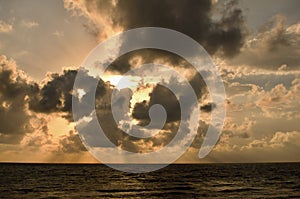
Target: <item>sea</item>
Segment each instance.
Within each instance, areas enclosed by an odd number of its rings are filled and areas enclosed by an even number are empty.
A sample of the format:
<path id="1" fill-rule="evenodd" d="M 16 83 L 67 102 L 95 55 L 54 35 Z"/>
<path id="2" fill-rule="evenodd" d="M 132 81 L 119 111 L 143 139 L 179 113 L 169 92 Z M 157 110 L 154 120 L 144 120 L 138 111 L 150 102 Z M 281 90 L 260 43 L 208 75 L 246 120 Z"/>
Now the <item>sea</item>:
<path id="1" fill-rule="evenodd" d="M 107 198 L 187 198 L 300 198 L 300 163 L 266 163 L 234 164 L 173 164 L 159 170 L 153 172 L 136 174 L 132 173 L 127 173 L 115 170 L 105 165 L 99 164 L 30 164 L 0 163 L 0 198 Z"/>

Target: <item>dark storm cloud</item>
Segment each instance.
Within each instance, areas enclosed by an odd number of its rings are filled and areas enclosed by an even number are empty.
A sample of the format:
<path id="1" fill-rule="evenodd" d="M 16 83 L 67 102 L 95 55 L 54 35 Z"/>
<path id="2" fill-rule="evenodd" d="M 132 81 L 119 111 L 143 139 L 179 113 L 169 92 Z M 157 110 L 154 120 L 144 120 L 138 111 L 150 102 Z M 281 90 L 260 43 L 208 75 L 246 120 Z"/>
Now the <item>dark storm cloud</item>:
<path id="1" fill-rule="evenodd" d="M 14 63 L 8 60 L 7 60 L 5 56 L 1 56 L 0 59 L 0 120 L 0 143 L 18 143 L 23 137 L 27 131 L 31 128 L 29 122 L 30 117 L 26 110 L 26 97 L 31 94 L 37 89 L 37 85 L 28 83 L 26 79 L 19 76 L 18 72 L 16 71 Z"/>
<path id="2" fill-rule="evenodd" d="M 47 122 L 44 119 L 34 118 L 38 121 L 43 120 L 43 124 L 37 130 L 30 126 L 30 118 L 35 117 L 34 113 L 58 113 L 65 117 L 71 121 L 72 111 L 71 106 L 74 80 L 77 73 L 77 70 L 65 70 L 62 74 L 54 73 L 51 75 L 49 80 L 42 85 L 27 81 L 25 77 L 24 78 L 13 69 L 6 67 L 8 61 L 2 62 L 0 73 L 0 100 L 1 104 L 0 111 L 1 124 L 0 129 L 0 142 L 14 144 L 20 143 L 24 136 L 35 132 L 34 136 L 30 136 L 23 142 L 26 146 L 35 147 L 46 144 L 51 144 L 50 136 L 48 132 Z M 166 110 L 168 118 L 166 123 L 161 131 L 154 138 L 139 139 L 128 135 L 127 133 L 120 130 L 113 117 L 111 110 L 111 96 L 113 91 L 110 85 L 100 80 L 98 84 L 96 95 L 96 109 L 98 120 L 91 120 L 91 124 L 85 130 L 87 136 L 86 139 L 92 139 L 95 146 L 101 146 L 102 138 L 93 132 L 94 125 L 98 125 L 98 121 L 106 135 L 116 146 L 120 146 L 125 150 L 133 152 L 149 152 L 155 150 L 153 147 L 159 147 L 168 144 L 176 134 L 179 126 L 179 122 L 181 115 L 179 104 L 176 97 L 171 91 L 164 87 L 159 85 L 155 87 L 150 95 L 150 101 L 143 104 L 144 108 L 136 108 L 141 104 L 136 104 L 133 113 L 133 117 L 139 120 L 141 124 L 149 121 L 148 111 L 151 106 L 155 104 L 162 104 Z M 61 137 L 59 141 L 59 151 L 66 153 L 74 153 L 86 150 L 82 144 L 80 138 L 73 131 L 66 135 Z M 117 101 L 119 106 L 123 106 L 126 100 Z M 92 84 L 96 80 L 91 77 L 88 81 Z M 87 113 L 80 113 L 81 117 Z M 178 82 L 173 82 L 176 86 Z"/>
<path id="3" fill-rule="evenodd" d="M 243 20 L 242 11 L 236 8 L 234 3 L 228 5 L 223 11 L 221 19 L 217 21 L 212 21 L 210 12 L 212 7 L 210 0 L 174 1 L 169 0 L 161 1 L 144 1 L 132 0 L 128 2 L 119 1 L 115 8 L 116 12 L 115 21 L 116 24 L 125 28 L 126 30 L 134 28 L 152 26 L 173 29 L 188 35 L 200 43 L 212 56 L 220 49 L 224 56 L 231 57 L 238 53 L 243 45 L 243 32 L 242 28 Z M 163 58 L 167 62 L 177 65 L 179 61 L 178 57 L 168 53 L 159 51 L 152 56 L 153 59 L 158 58 Z M 146 52 L 139 52 L 143 59 L 150 59 Z M 124 71 L 124 69 L 120 66 L 112 68 L 112 69 Z M 136 41 L 131 38 L 127 38 L 128 41 L 143 42 L 141 41 Z"/>
<path id="4" fill-rule="evenodd" d="M 160 27 L 173 29 L 188 35 L 200 43 L 213 55 L 220 47 L 226 56 L 231 56 L 238 52 L 243 43 L 242 28 L 243 20 L 242 11 L 235 7 L 234 1 L 226 6 L 222 12 L 221 19 L 215 22 L 211 18 L 212 5 L 211 0 L 182 0 L 178 1 L 170 0 L 153 0 L 149 1 L 131 0 L 126 1 L 117 1 L 116 6 L 112 8 L 112 19 L 115 25 L 129 29 L 141 27 Z M 101 8 L 103 1 L 97 1 L 98 8 Z M 108 6 L 107 4 L 103 6 Z"/>
<path id="5" fill-rule="evenodd" d="M 145 1 L 137 0 L 117 1 L 97 0 L 87 1 L 79 2 L 65 1 L 65 5 L 67 9 L 81 10 L 95 25 L 91 27 L 94 29 L 98 24 L 100 34 L 110 28 L 116 28 L 120 27 L 125 30 L 143 27 L 160 27 L 172 29 L 183 33 L 191 37 L 201 44 L 211 55 L 215 54 L 218 50 L 226 57 L 231 57 L 237 54 L 244 43 L 244 19 L 242 10 L 237 7 L 237 1 L 229 1 L 225 4 L 217 11 L 213 7 L 211 0 L 157 0 Z M 125 60 L 120 65 L 116 64 L 111 67 L 112 70 L 124 72 L 130 68 L 130 64 Z M 147 51 L 138 53 L 143 57 L 147 57 Z M 131 42 L 142 42 L 135 39 L 127 38 Z M 164 53 L 158 52 L 161 57 L 166 57 Z M 213 18 L 214 15 L 218 17 Z M 212 13 L 213 11 L 218 13 Z M 100 18 L 102 20 L 96 20 Z"/>
<path id="6" fill-rule="evenodd" d="M 62 112 L 69 112 L 71 109 L 72 91 L 74 82 L 77 72 L 76 70 L 67 70 L 69 71 L 64 71 L 62 75 L 56 74 L 56 73 L 51 75 L 51 79 L 41 88 L 37 96 L 33 96 L 33 97 L 30 101 L 29 105 L 30 109 L 36 112 L 48 113 L 61 111 Z"/>
<path id="7" fill-rule="evenodd" d="M 140 119 L 145 120 L 150 119 L 148 113 L 150 107 L 155 104 L 159 104 L 163 106 L 165 108 L 167 115 L 167 122 L 171 122 L 180 120 L 181 116 L 180 106 L 178 101 L 175 95 L 167 88 L 163 86 L 159 85 L 157 85 L 153 90 L 151 94 L 150 95 L 150 99 L 149 103 L 141 102 L 143 103 L 137 103 L 134 108 L 132 116 L 136 119 Z"/>
<path id="8" fill-rule="evenodd" d="M 216 106 L 217 105 L 213 103 L 209 103 L 207 104 L 206 104 L 200 107 L 201 110 L 205 112 L 211 112 Z"/>
<path id="9" fill-rule="evenodd" d="M 40 86 L 36 83 L 28 80 L 28 78 L 22 71 L 18 71 L 14 62 L 10 60 L 7 60 L 5 56 L 0 56 L 0 143 L 18 144 L 26 134 L 29 134 L 35 131 L 29 121 L 34 118 L 41 121 L 43 119 L 37 119 L 34 113 L 58 113 L 70 121 L 72 121 L 72 111 L 71 113 L 72 105 L 73 85 L 78 70 L 66 70 L 61 74 L 53 73 L 48 81 L 44 85 Z M 89 76 L 87 83 L 93 83 L 97 81 L 98 85 L 96 93 L 96 98 L 101 98 L 109 87 L 101 79 L 100 81 Z M 48 129 L 40 129 L 40 133 L 46 133 Z M 33 141 L 32 139 L 31 142 L 27 142 L 27 145 L 32 145 Z M 84 115 L 84 113 L 80 113 L 79 114 Z"/>
<path id="10" fill-rule="evenodd" d="M 81 128 L 81 132 L 83 136 L 87 143 L 92 147 L 112 147 L 107 145 L 108 144 L 102 140 L 105 139 L 100 134 L 94 131 L 99 123 L 101 127 L 106 136 L 114 145 L 120 147 L 124 150 L 137 153 L 149 152 L 154 150 L 151 146 L 162 146 L 169 143 L 176 134 L 179 125 L 175 125 L 176 122 L 169 122 L 165 124 L 163 128 L 156 136 L 149 138 L 142 139 L 131 136 L 125 132 L 121 130 L 116 122 L 112 113 L 110 104 L 111 100 L 112 90 L 108 90 L 103 97 L 97 99 L 96 106 L 96 112 L 97 118 L 92 119 L 88 124 Z M 136 116 L 134 117 L 139 117 L 138 121 L 140 125 L 148 125 L 145 123 L 149 123 L 148 115 L 148 109 L 149 105 L 147 101 L 146 109 L 141 108 L 139 112 L 132 113 Z M 122 107 L 127 104 L 126 100 L 118 100 L 118 106 Z M 137 133 L 144 133 L 141 131 L 133 128 L 129 128 L 128 131 L 137 131 Z M 169 120 L 174 119 L 175 114 L 170 111 Z M 174 133 L 169 133 L 165 134 L 165 131 L 170 131 L 174 129 Z M 122 93 L 124 91 L 122 90 L 116 92 Z M 160 100 L 161 103 L 164 103 L 163 100 Z M 175 99 L 174 103 L 178 103 Z M 136 104 L 137 107 L 141 104 Z M 167 107 L 168 111 L 171 109 Z M 168 92 L 166 89 L 164 92 Z"/>
<path id="11" fill-rule="evenodd" d="M 0 73 L 0 103 L 1 101 L 0 114 L 1 122 L 0 131 L 1 135 L 0 142 L 5 143 L 18 144 L 26 134 L 34 133 L 36 129 L 30 126 L 30 119 L 36 115 L 33 113 L 42 113 L 46 114 L 57 113 L 72 122 L 72 97 L 74 93 L 73 88 L 74 81 L 77 74 L 77 70 L 64 70 L 62 74 L 55 73 L 51 74 L 49 79 L 42 85 L 29 81 L 14 70 L 8 67 L 8 61 L 2 61 Z M 144 139 L 140 139 L 130 136 L 125 132 L 121 131 L 113 118 L 111 110 L 111 96 L 113 91 L 111 85 L 100 80 L 89 77 L 85 82 L 88 88 L 84 88 L 86 92 L 90 92 L 88 85 L 93 84 L 97 81 L 98 85 L 96 93 L 96 111 L 101 126 L 106 135 L 116 146 L 120 146 L 125 150 L 136 152 L 152 151 L 154 146 L 163 146 L 168 143 L 175 136 L 178 129 L 178 122 L 181 118 L 181 110 L 176 96 L 167 88 L 157 84 L 151 93 L 149 102 L 139 103 L 134 105 L 133 118 L 137 119 L 142 125 L 146 125 L 149 121 L 149 108 L 155 104 L 161 104 L 165 109 L 167 113 L 167 122 L 159 133 L 154 138 Z M 73 133 L 68 134 L 59 140 L 60 151 L 70 153 L 81 151 L 84 149 L 78 136 Z M 30 139 L 24 142 L 27 146 L 36 146 L 48 139 L 48 134 L 47 123 L 39 130 L 40 134 L 36 134 Z M 195 76 L 189 81 L 193 88 L 198 90 L 196 93 L 199 99 L 204 88 L 203 83 L 201 78 Z M 102 138 L 97 135 L 88 137 L 86 139 L 92 139 L 96 146 L 101 145 Z M 93 125 L 98 125 L 98 120 L 92 121 L 88 129 L 85 129 L 88 135 L 92 135 Z M 115 103 L 122 107 L 126 100 L 120 100 Z M 78 118 L 86 115 L 89 110 L 86 112 L 79 113 Z M 176 87 L 178 84 L 177 80 L 173 80 L 172 85 Z M 139 145 L 135 143 L 144 143 L 147 147 Z M 179 94 L 184 95 L 185 88 Z M 117 92 L 122 93 L 122 90 Z"/>
<path id="12" fill-rule="evenodd" d="M 63 74 L 53 73 L 50 80 L 44 85 L 39 89 L 36 95 L 30 97 L 29 106 L 30 110 L 37 112 L 44 113 L 51 113 L 58 112 L 65 113 L 64 117 L 71 121 L 72 121 L 72 113 L 71 115 L 72 104 L 73 88 L 75 79 L 77 74 L 77 70 L 64 70 Z M 91 77 L 87 77 L 85 84 L 92 83 L 96 80 L 98 83 L 97 92 L 96 91 L 97 97 L 100 97 L 106 92 L 105 83 L 101 80 L 98 82 L 98 80 Z"/>
<path id="13" fill-rule="evenodd" d="M 155 49 L 140 49 L 142 50 L 138 50 L 130 52 L 122 56 L 117 58 L 114 62 L 110 64 L 108 70 L 117 71 L 121 73 L 124 73 L 130 70 L 131 66 L 135 64 L 136 60 L 139 60 L 141 63 L 138 64 L 143 64 L 152 63 L 155 61 L 160 60 L 160 62 L 165 63 L 171 64 L 173 66 L 187 67 L 191 67 L 189 63 L 184 59 L 175 54 L 166 51 Z M 133 59 L 136 58 L 135 60 Z"/>
<path id="14" fill-rule="evenodd" d="M 194 105 L 192 101 L 188 100 L 188 95 L 186 92 L 187 88 L 180 84 L 175 78 L 170 81 L 170 88 L 175 87 L 179 87 L 179 97 L 183 102 L 188 110 L 181 111 L 179 102 L 177 98 L 170 89 L 159 84 L 154 87 L 153 91 L 149 94 L 150 98 L 149 102 L 145 101 L 135 104 L 132 115 L 133 118 L 141 121 L 141 124 L 148 124 L 150 119 L 148 114 L 150 107 L 156 104 L 160 104 L 164 107 L 167 114 L 167 118 L 166 122 L 172 122 L 179 121 L 182 119 L 186 120 L 189 116 L 190 112 Z M 189 84 L 193 89 L 199 101 L 204 93 L 207 93 L 206 89 L 206 85 L 201 76 L 201 75 L 197 74 L 189 80 Z M 206 104 L 199 108 L 206 112 L 211 112 L 215 108 L 215 104 Z"/>
<path id="15" fill-rule="evenodd" d="M 150 120 L 150 118 L 148 114 L 149 110 L 149 106 L 148 102 L 144 100 L 143 102 L 137 103 L 134 105 L 133 113 L 132 114 L 133 118 L 140 120 Z"/>

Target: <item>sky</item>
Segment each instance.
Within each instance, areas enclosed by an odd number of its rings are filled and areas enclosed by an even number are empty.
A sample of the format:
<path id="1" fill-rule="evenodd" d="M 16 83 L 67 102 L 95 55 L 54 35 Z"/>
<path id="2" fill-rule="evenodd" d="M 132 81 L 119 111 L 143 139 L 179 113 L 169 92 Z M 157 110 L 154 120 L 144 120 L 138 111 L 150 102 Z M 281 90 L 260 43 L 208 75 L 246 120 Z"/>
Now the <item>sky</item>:
<path id="1" fill-rule="evenodd" d="M 175 162 L 180 163 L 225 162 L 291 162 L 300 161 L 299 153 L 300 145 L 300 27 L 299 0 L 243 0 L 239 1 L 211 0 L 172 1 L 166 0 L 141 1 L 135 0 L 122 1 L 118 0 L 29 0 L 25 1 L 9 0 L 0 0 L 0 162 L 17 162 L 94 163 L 98 162 L 83 145 L 76 130 L 72 115 L 72 104 L 73 86 L 77 71 L 91 50 L 101 42 L 120 32 L 135 28 L 152 26 L 173 29 L 191 37 L 204 47 L 215 63 L 225 85 L 227 114 L 221 136 L 217 144 L 209 155 L 203 159 L 198 159 L 198 152 L 206 132 L 214 108 L 210 105 L 208 92 L 202 78 L 196 75 L 189 64 L 177 56 L 163 51 L 149 49 L 131 52 L 114 61 L 106 75 L 98 84 L 96 99 L 97 117 L 102 120 L 103 128 L 108 130 L 108 136 L 112 142 L 122 149 L 138 153 L 145 153 L 159 149 L 171 140 L 178 129 L 180 114 L 175 96 L 164 88 L 156 84 L 138 85 L 142 88 L 136 89 L 141 78 L 129 77 L 127 84 L 135 88 L 134 96 L 131 100 L 130 117 L 136 124 L 146 125 L 150 122 L 147 112 L 152 105 L 159 103 L 165 106 L 168 116 L 165 127 L 151 139 L 134 139 L 118 129 L 107 108 L 115 84 L 122 74 L 140 64 L 152 62 L 168 65 L 185 75 L 197 95 L 200 106 L 201 115 L 198 120 L 199 126 L 196 137 L 190 148 Z M 117 92 L 121 95 L 125 95 L 123 88 L 117 87 Z M 186 126 L 187 134 L 191 130 Z"/>

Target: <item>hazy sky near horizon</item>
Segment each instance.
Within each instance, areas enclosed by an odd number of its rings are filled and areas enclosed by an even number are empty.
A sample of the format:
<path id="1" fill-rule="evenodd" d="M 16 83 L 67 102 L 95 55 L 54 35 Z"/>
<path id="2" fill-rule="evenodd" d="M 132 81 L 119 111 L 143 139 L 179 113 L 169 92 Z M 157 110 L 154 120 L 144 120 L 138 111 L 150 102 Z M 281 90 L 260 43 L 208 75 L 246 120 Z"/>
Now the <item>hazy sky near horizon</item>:
<path id="1" fill-rule="evenodd" d="M 215 62 L 224 82 L 227 96 L 227 114 L 222 135 L 213 152 L 203 160 L 199 160 L 197 156 L 201 139 L 196 141 L 177 162 L 221 162 L 300 161 L 299 153 L 300 145 L 300 18 L 300 0 L 251 0 L 231 1 L 219 0 L 181 1 L 155 0 L 141 3 L 135 0 L 128 1 L 92 0 L 49 0 L 45 1 L 33 0 L 22 1 L 12 0 L 0 0 L 0 161 L 13 162 L 97 162 L 82 145 L 74 128 L 74 124 L 70 118 L 71 112 L 70 98 L 72 94 L 72 86 L 77 69 L 91 50 L 100 42 L 121 31 L 137 27 L 152 26 L 171 28 L 189 35 L 203 45 Z M 115 74 L 132 67 L 130 60 L 140 56 L 143 61 L 152 57 L 161 59 L 179 68 L 179 64 L 170 57 L 156 52 L 149 57 L 146 51 L 119 62 L 113 70 Z M 143 151 L 144 147 L 154 149 L 160 145 L 153 141 L 140 143 L 134 142 L 131 150 Z M 167 135 L 155 138 L 157 142 L 168 139 L 178 124 L 176 118 L 169 121 L 171 127 L 165 130 Z M 211 110 L 207 110 L 199 121 L 200 126 L 199 135 L 207 127 Z M 155 100 L 159 102 L 163 98 L 157 87 L 148 88 L 148 92 L 158 93 Z M 112 92 L 104 82 L 101 88 L 107 93 L 99 96 L 103 103 L 106 94 Z M 190 82 L 201 86 L 201 81 L 192 78 Z M 199 96 L 199 100 L 205 108 L 204 96 Z M 147 94 L 141 95 L 149 99 Z M 137 120 L 142 117 L 132 117 Z"/>

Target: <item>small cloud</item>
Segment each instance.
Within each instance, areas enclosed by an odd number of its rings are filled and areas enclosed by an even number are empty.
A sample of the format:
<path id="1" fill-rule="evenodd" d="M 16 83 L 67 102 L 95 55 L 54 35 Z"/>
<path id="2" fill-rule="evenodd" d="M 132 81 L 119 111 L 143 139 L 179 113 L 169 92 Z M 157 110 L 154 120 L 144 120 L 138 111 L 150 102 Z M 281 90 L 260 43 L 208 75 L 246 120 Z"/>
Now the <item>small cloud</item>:
<path id="1" fill-rule="evenodd" d="M 12 25 L 5 22 L 1 20 L 0 21 L 0 33 L 8 33 L 12 31 L 13 30 L 13 26 Z"/>
<path id="2" fill-rule="evenodd" d="M 60 31 L 56 30 L 53 34 L 54 36 L 59 37 L 59 38 L 64 36 L 64 32 L 62 31 Z"/>
<path id="3" fill-rule="evenodd" d="M 26 28 L 31 29 L 39 26 L 39 23 L 38 23 L 34 21 L 22 20 L 21 25 L 22 26 Z"/>
<path id="4" fill-rule="evenodd" d="M 281 65 L 278 69 L 278 71 L 286 71 L 288 68 L 286 64 Z"/>
<path id="5" fill-rule="evenodd" d="M 200 107 L 200 111 L 201 110 L 205 112 L 211 112 L 216 106 L 216 104 L 214 103 L 210 103 L 206 104 Z"/>

